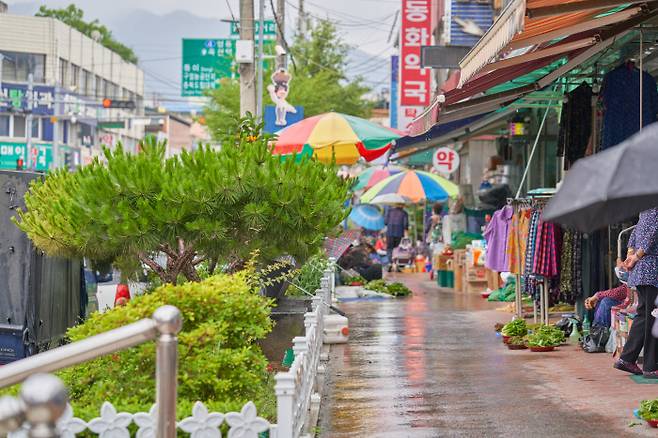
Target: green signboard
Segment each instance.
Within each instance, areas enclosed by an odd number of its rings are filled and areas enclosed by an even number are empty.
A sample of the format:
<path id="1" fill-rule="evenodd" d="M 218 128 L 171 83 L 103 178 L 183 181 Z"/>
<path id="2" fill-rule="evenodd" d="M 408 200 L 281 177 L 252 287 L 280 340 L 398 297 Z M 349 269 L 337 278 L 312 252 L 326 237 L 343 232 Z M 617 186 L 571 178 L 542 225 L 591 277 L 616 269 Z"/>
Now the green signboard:
<path id="1" fill-rule="evenodd" d="M 183 39 L 181 95 L 185 97 L 203 96 L 205 91 L 209 89 L 217 89 L 220 78 L 238 78 L 238 65 L 234 62 L 236 39 Z M 265 40 L 263 47 L 264 54 L 271 57 L 274 53 L 275 40 Z M 268 58 L 264 62 L 266 70 L 268 67 Z"/>
<path id="2" fill-rule="evenodd" d="M 28 155 L 27 144 L 19 142 L 0 142 L 0 169 L 16 169 L 17 162 L 19 158 L 23 158 L 24 168 L 27 169 L 27 159 Z M 52 161 L 52 144 L 33 143 L 33 149 L 36 153 L 36 170 L 41 171 L 47 170 Z M 31 158 L 32 162 L 34 153 Z"/>
<path id="3" fill-rule="evenodd" d="M 271 37 L 276 35 L 276 25 L 274 20 L 264 20 L 264 24 L 263 33 L 264 36 Z M 231 36 L 238 37 L 239 35 L 239 23 L 232 20 L 230 30 Z M 257 40 L 259 33 L 260 25 L 260 21 L 255 21 L 255 27 L 254 34 Z"/>
<path id="4" fill-rule="evenodd" d="M 183 52 L 181 96 L 203 96 L 205 90 L 217 88 L 218 79 L 226 77 L 237 77 L 237 66 L 234 61 L 236 39 L 183 39 L 182 48 Z"/>

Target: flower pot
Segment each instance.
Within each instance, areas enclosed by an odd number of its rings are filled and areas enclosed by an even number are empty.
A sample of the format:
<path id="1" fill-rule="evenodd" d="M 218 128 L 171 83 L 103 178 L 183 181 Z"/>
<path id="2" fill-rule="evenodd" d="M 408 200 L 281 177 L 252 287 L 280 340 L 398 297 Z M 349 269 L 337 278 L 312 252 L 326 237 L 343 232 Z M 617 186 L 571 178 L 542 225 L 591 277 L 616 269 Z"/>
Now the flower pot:
<path id="1" fill-rule="evenodd" d="M 531 346 L 529 347 L 532 352 L 547 352 L 552 351 L 557 347 L 553 346 L 542 346 L 544 347 L 538 346 Z"/>
<path id="2" fill-rule="evenodd" d="M 529 348 L 524 344 L 512 344 L 508 343 L 507 345 L 508 349 L 513 350 L 523 350 Z"/>
<path id="3" fill-rule="evenodd" d="M 654 428 L 658 428 L 658 420 L 645 420 L 650 427 Z"/>
<path id="4" fill-rule="evenodd" d="M 352 282 L 351 281 L 350 286 L 363 286 L 363 284 L 364 283 L 356 281 L 358 282 Z"/>
<path id="5" fill-rule="evenodd" d="M 508 336 L 502 335 L 503 342 L 504 344 L 508 344 L 510 337 L 511 336 Z"/>

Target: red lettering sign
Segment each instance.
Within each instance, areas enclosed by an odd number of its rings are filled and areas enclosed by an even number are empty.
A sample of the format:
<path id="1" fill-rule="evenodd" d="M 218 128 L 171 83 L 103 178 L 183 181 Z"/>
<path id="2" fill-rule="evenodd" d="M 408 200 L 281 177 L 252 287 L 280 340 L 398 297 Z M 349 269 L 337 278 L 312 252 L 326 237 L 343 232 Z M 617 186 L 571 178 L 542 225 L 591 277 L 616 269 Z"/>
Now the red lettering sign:
<path id="1" fill-rule="evenodd" d="M 451 174 L 459 168 L 460 159 L 459 154 L 452 149 L 445 147 L 443 147 L 436 150 L 433 159 L 433 165 L 436 170 L 441 173 L 447 174 Z"/>
<path id="2" fill-rule="evenodd" d="M 431 95 L 431 80 L 430 69 L 420 67 L 421 46 L 431 45 L 431 8 L 432 0 L 402 0 L 401 42 L 400 81 L 400 106 L 429 106 Z"/>

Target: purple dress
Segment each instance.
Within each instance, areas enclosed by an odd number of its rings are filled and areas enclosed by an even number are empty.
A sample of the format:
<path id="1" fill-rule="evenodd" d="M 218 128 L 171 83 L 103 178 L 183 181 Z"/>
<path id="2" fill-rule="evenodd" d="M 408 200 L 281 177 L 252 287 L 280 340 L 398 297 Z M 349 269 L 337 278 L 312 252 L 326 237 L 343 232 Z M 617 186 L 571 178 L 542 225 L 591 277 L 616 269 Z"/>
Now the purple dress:
<path id="1" fill-rule="evenodd" d="M 484 237 L 487 243 L 487 248 L 485 266 L 490 269 L 497 272 L 507 272 L 509 269 L 509 263 L 507 251 L 507 244 L 509 228 L 514 211 L 512 206 L 506 206 L 495 212 L 490 222 L 487 226 L 484 232 Z"/>
<path id="2" fill-rule="evenodd" d="M 629 275 L 628 286 L 632 287 L 643 286 L 651 286 L 658 287 L 658 207 L 641 212 L 638 223 L 631 235 L 628 246 L 636 251 L 642 249 L 645 254 L 630 271 Z"/>

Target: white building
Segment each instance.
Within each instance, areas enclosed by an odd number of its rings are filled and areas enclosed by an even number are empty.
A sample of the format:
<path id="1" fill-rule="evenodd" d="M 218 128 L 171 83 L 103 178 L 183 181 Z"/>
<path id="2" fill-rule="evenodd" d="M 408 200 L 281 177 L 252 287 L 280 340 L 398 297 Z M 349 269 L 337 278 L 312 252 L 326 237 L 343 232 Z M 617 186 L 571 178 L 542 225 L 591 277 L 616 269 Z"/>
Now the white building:
<path id="1" fill-rule="evenodd" d="M 51 18 L 20 16 L 4 13 L 0 0 L 0 55 L 3 59 L 0 74 L 0 168 L 14 168 L 17 158 L 28 158 L 26 119 L 31 99 L 33 104 L 32 118 L 31 155 L 37 157 L 38 169 L 47 168 L 52 161 L 53 142 L 57 144 L 60 154 L 59 162 L 85 162 L 101 151 L 101 143 L 111 146 L 121 141 L 128 150 L 135 150 L 137 141 L 143 137 L 145 125 L 133 122 L 133 118 L 143 112 L 144 78 L 143 71 L 136 65 L 125 61 L 117 54 L 62 22 Z M 102 107 L 103 99 L 134 101 L 136 110 L 106 109 Z M 28 75 L 33 75 L 33 100 L 28 97 Z"/>

